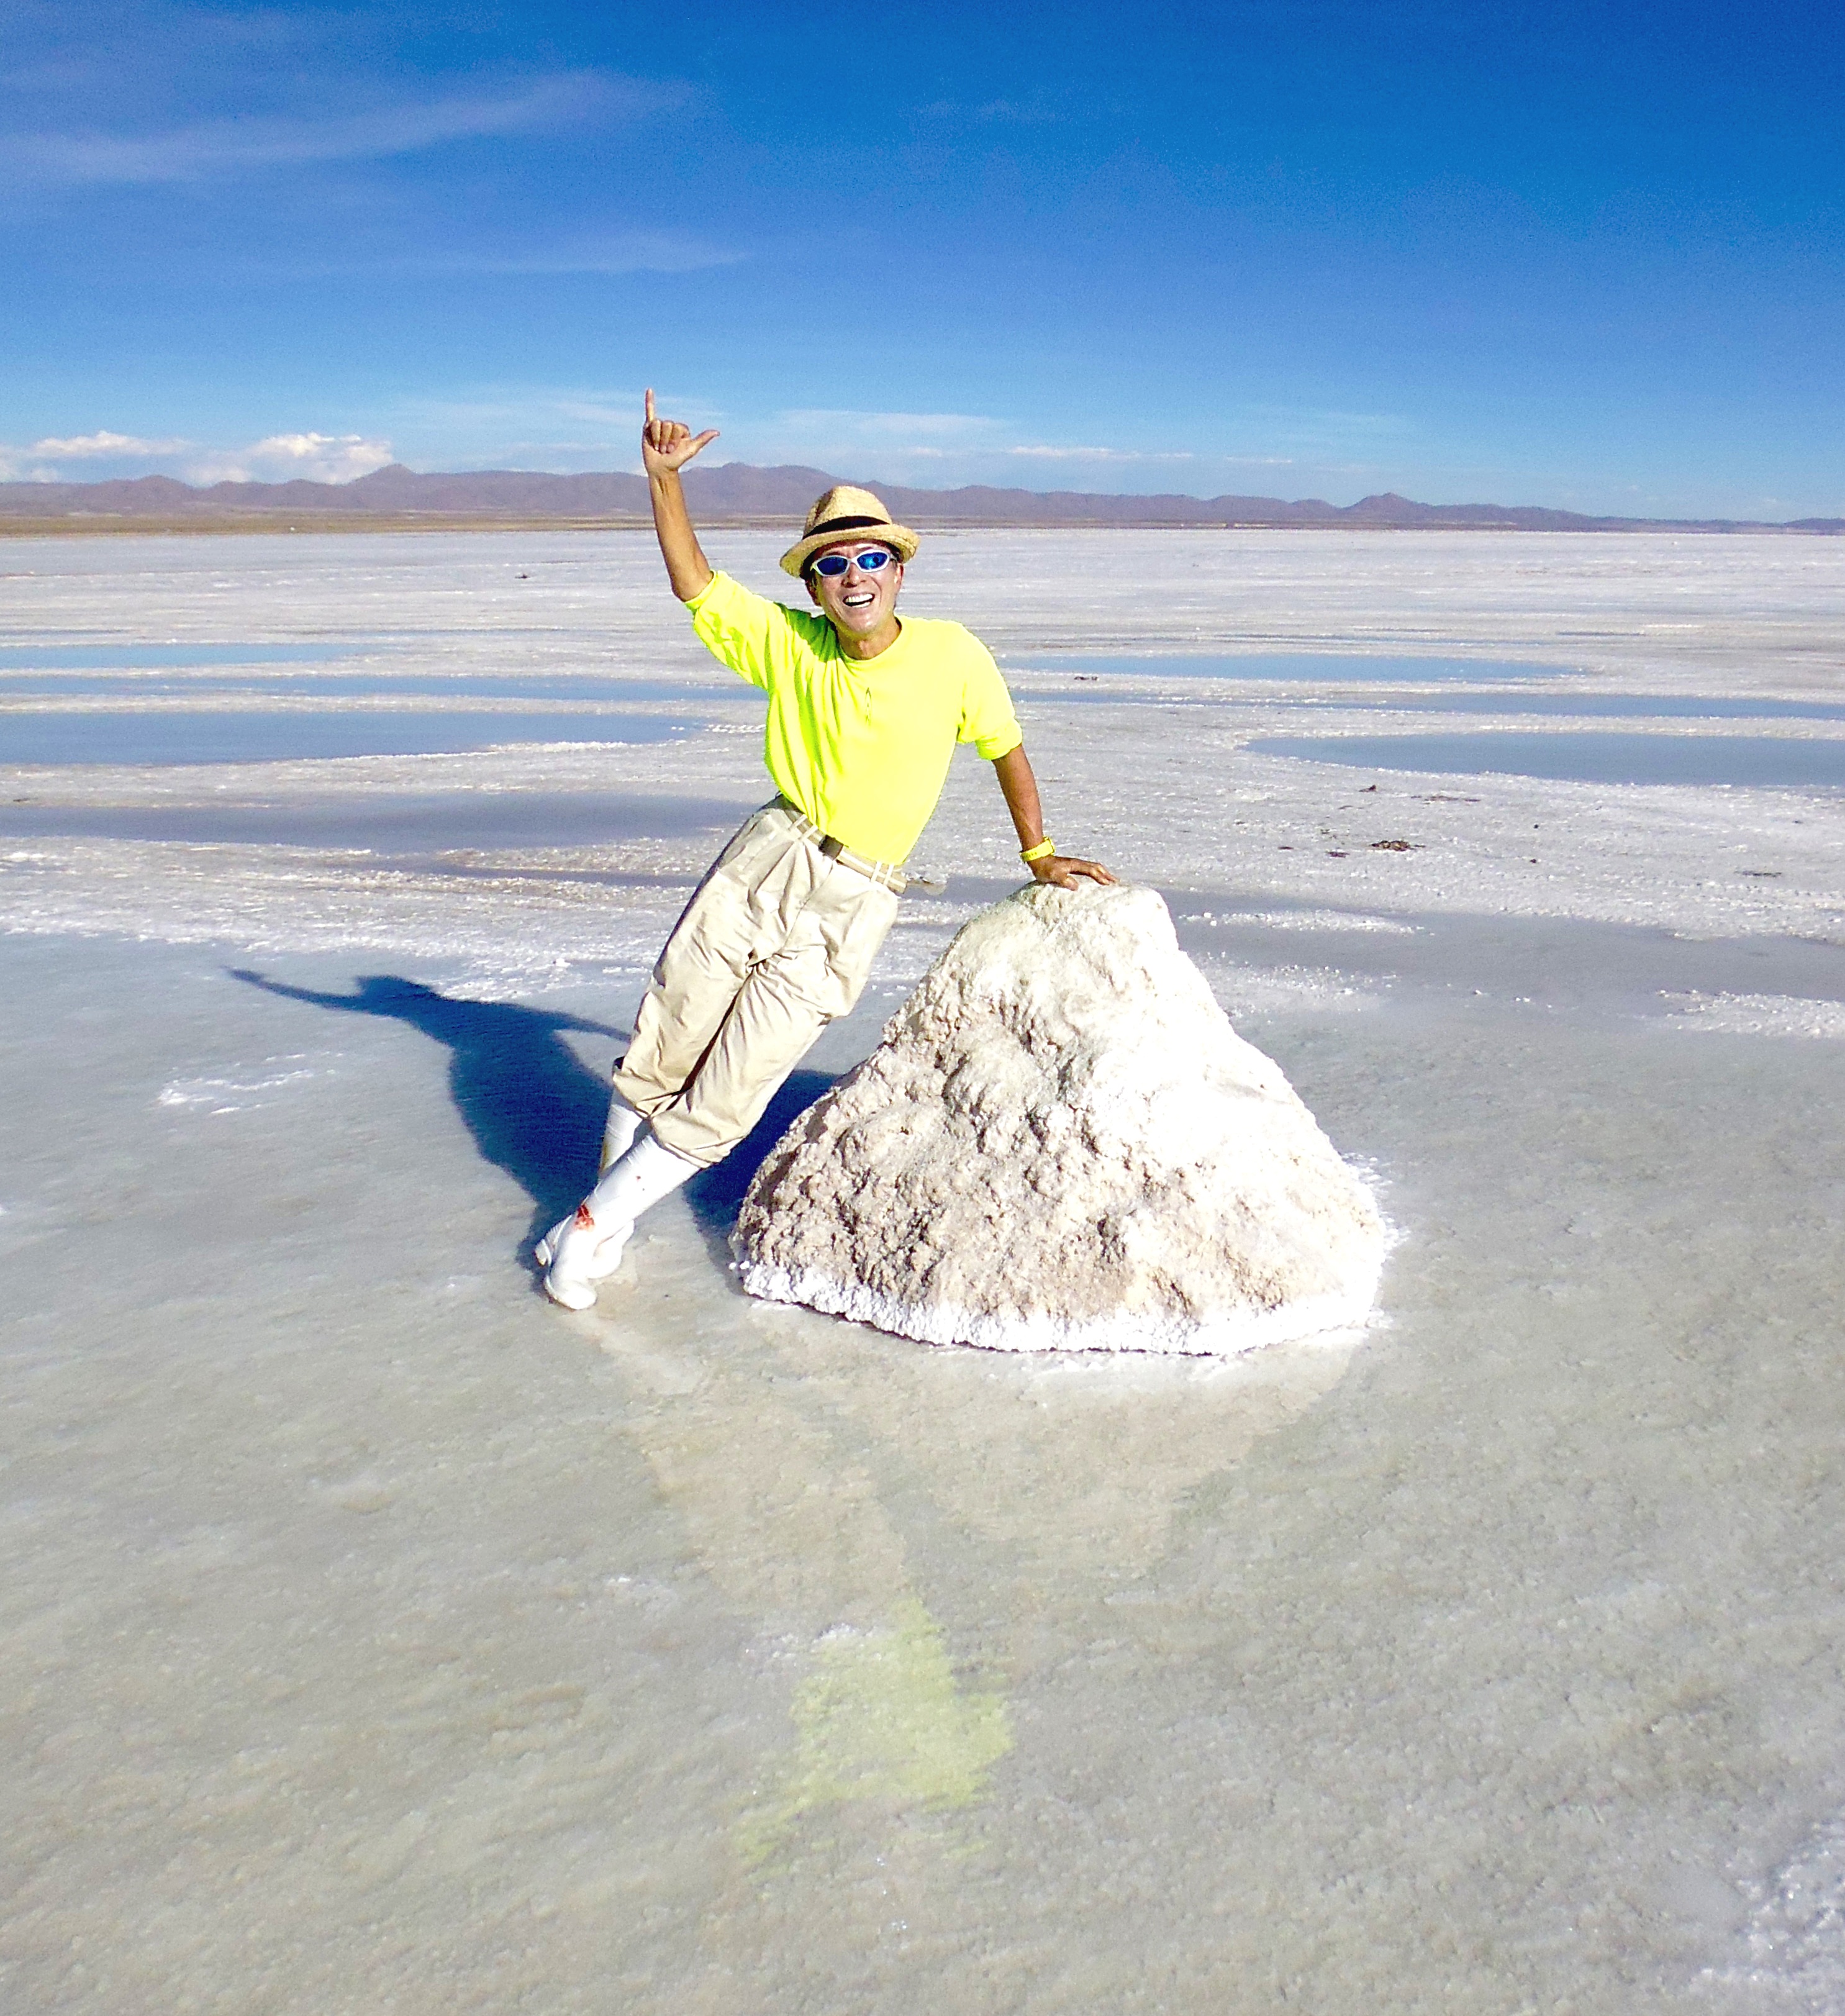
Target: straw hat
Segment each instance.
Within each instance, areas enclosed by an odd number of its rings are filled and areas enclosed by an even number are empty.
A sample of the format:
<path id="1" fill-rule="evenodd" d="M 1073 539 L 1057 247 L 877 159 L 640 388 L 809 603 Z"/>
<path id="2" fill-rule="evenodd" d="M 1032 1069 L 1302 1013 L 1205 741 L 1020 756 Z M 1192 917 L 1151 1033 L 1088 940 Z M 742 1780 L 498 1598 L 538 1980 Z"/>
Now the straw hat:
<path id="1" fill-rule="evenodd" d="M 810 557 L 828 545 L 858 541 L 887 545 L 906 563 L 915 556 L 919 542 L 915 533 L 894 522 L 883 502 L 870 491 L 851 485 L 835 485 L 817 499 L 807 514 L 802 538 L 781 556 L 780 565 L 789 575 L 800 577 Z"/>

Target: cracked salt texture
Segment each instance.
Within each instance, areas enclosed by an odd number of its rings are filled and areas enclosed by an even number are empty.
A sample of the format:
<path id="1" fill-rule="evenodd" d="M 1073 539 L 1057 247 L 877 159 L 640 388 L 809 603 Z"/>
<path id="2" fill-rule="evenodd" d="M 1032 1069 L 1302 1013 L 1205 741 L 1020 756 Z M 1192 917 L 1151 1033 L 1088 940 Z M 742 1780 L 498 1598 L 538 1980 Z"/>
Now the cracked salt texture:
<path id="1" fill-rule="evenodd" d="M 1012 1350 L 1134 1350 L 1225 1355 L 1363 1322 L 1374 1298 L 1386 1240 L 1374 1206 L 1272 1061 L 1236 1035 L 1199 971 L 1178 949 L 1163 901 L 1149 889 L 1037 887 L 987 910 L 964 927 L 895 1017 L 872 1055 L 800 1118 L 763 1165 L 743 1204 L 733 1243 L 748 1291 L 862 1321 L 922 1341 Z"/>

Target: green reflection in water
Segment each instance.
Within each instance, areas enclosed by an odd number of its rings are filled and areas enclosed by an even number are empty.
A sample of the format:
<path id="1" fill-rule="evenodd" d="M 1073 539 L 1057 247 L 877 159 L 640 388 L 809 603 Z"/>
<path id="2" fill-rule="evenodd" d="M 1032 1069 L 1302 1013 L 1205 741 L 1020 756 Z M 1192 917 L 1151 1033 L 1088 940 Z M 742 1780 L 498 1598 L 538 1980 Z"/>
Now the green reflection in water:
<path id="1" fill-rule="evenodd" d="M 799 1739 L 771 1788 L 740 1823 L 739 1845 L 747 1863 L 759 1865 L 779 1846 L 804 1816 L 819 1808 L 876 1799 L 939 1811 L 973 1805 L 984 1795 L 987 1772 L 1013 1744 L 1009 1715 L 1002 1694 L 958 1691 L 940 1631 L 919 1600 L 901 1600 L 886 1629 L 829 1634 L 815 1648 L 815 1669 L 796 1690 L 792 1708 Z"/>

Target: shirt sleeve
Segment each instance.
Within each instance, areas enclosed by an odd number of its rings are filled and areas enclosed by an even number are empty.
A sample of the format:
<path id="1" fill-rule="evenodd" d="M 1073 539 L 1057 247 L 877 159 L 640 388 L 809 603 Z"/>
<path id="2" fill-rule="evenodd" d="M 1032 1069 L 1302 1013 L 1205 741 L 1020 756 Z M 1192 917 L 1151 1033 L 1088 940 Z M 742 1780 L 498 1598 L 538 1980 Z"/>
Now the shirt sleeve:
<path id="1" fill-rule="evenodd" d="M 986 647 L 969 635 L 969 664 L 963 691 L 962 711 L 956 740 L 963 743 L 972 743 L 982 758 L 995 761 L 1022 744 L 1023 737 L 1009 691 L 996 664 Z"/>
<path id="2" fill-rule="evenodd" d="M 721 663 L 757 687 L 768 689 L 779 671 L 788 663 L 796 645 L 797 613 L 750 592 L 724 573 L 715 572 L 704 589 L 686 604 L 696 635 Z"/>

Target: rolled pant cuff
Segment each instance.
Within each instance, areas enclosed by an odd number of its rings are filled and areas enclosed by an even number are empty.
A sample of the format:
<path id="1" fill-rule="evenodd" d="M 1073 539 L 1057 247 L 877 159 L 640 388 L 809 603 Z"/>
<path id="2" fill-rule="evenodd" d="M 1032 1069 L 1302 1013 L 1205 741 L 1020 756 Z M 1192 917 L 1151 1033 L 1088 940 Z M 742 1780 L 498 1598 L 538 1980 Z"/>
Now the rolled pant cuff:
<path id="1" fill-rule="evenodd" d="M 670 1106 L 648 1120 L 648 1130 L 664 1150 L 702 1169 L 711 1168 L 723 1160 L 740 1143 L 735 1139 L 713 1142 L 708 1131 L 678 1114 Z"/>

